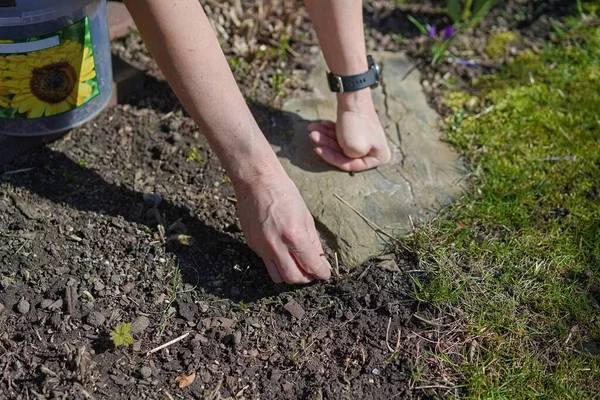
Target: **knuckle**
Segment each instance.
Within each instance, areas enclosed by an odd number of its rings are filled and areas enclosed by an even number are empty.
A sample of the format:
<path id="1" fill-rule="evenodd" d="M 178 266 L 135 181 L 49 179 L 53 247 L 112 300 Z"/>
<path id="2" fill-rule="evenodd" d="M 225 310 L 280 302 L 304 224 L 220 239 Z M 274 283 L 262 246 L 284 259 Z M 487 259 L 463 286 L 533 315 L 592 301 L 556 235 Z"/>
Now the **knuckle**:
<path id="1" fill-rule="evenodd" d="M 348 157 L 357 158 L 363 157 L 367 155 L 371 150 L 369 144 L 363 141 L 358 141 L 351 143 L 345 143 L 342 147 L 344 152 Z"/>
<path id="2" fill-rule="evenodd" d="M 299 236 L 300 235 L 302 230 L 298 227 L 300 225 L 296 223 L 292 223 L 285 227 L 281 232 L 282 238 L 286 243 L 291 243 L 295 241 Z"/>

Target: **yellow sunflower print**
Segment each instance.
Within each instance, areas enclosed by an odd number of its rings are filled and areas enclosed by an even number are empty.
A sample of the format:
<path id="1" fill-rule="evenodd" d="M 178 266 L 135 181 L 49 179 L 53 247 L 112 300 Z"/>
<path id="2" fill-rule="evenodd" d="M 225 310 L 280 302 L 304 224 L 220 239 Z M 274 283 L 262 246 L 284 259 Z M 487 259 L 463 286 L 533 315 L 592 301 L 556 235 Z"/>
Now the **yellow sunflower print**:
<path id="1" fill-rule="evenodd" d="M 71 40 L 67 40 L 59 46 L 26 54 L 17 54 L 4 57 L 5 66 L 2 70 L 7 79 L 0 83 L 0 93 L 7 91 L 14 95 L 11 101 L 10 107 L 16 109 L 20 113 L 26 113 L 28 118 L 47 117 L 65 112 L 83 104 L 92 93 L 92 87 L 86 82 L 96 77 L 95 65 L 91 49 Z"/>
<path id="2" fill-rule="evenodd" d="M 8 87 L 4 83 L 4 74 L 2 73 L 6 68 L 7 63 L 3 56 L 0 56 L 0 108 L 10 108 L 10 99 L 4 97 L 11 94 L 11 93 Z M 0 40 L 0 44 L 8 43 L 12 43 L 12 40 Z"/>

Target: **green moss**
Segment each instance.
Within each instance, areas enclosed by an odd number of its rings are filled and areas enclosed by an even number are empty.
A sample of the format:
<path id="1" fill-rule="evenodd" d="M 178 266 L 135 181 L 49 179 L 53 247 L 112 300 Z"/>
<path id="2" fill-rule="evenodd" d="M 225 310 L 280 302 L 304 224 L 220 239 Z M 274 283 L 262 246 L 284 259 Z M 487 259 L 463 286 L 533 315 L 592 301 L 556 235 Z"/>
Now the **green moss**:
<path id="1" fill-rule="evenodd" d="M 521 35 L 517 32 L 507 31 L 509 32 L 502 32 L 491 35 L 486 46 L 485 50 L 486 54 L 492 58 L 497 58 L 503 56 L 506 52 L 506 48 L 508 45 L 517 44 L 521 42 Z"/>
<path id="2" fill-rule="evenodd" d="M 457 112 L 447 119 L 448 139 L 460 149 L 470 164 L 473 192 L 437 221 L 416 233 L 411 240 L 421 263 L 432 269 L 431 284 L 419 286 L 418 298 L 447 309 L 460 308 L 468 320 L 468 331 L 481 346 L 473 357 L 465 356 L 453 370 L 463 374 L 468 398 L 595 398 L 600 380 L 600 359 L 577 349 L 582 342 L 600 342 L 600 310 L 595 308 L 600 280 L 600 122 L 597 111 L 600 107 L 600 28 L 594 27 L 571 33 L 562 45 L 548 46 L 539 54 L 525 52 L 502 73 L 480 80 L 479 109 L 469 110 L 470 94 L 449 93 L 445 103 Z"/>

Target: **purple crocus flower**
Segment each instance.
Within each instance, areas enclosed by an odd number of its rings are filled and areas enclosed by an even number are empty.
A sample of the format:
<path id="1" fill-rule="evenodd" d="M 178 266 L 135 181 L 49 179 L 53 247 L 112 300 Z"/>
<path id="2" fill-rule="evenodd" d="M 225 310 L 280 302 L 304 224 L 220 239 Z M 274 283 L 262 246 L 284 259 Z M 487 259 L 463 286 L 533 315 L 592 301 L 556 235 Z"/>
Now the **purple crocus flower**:
<path id="1" fill-rule="evenodd" d="M 435 25 L 431 25 L 428 30 L 428 35 L 430 38 L 434 38 L 437 34 L 437 29 Z"/>
<path id="2" fill-rule="evenodd" d="M 442 34 L 442 40 L 445 41 L 449 40 L 454 35 L 456 31 L 454 27 L 455 26 L 450 25 L 443 29 Z"/>
<path id="3" fill-rule="evenodd" d="M 473 68 L 478 66 L 475 62 L 468 60 L 461 59 L 457 58 L 453 58 L 453 61 L 461 65 Z"/>

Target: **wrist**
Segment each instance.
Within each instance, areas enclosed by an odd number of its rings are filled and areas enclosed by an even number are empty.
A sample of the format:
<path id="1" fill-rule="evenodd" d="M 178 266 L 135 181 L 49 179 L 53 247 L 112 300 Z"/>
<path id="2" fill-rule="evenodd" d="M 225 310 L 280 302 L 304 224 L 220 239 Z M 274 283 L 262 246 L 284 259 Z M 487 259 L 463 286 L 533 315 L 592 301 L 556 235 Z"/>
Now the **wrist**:
<path id="1" fill-rule="evenodd" d="M 283 176 L 287 176 L 283 168 L 269 144 L 265 141 L 266 147 L 259 149 L 254 149 L 253 154 L 247 154 L 242 157 L 235 157 L 225 168 L 231 181 L 235 191 L 239 193 L 251 190 L 258 187 L 264 187 L 271 184 L 279 179 Z"/>
<path id="2" fill-rule="evenodd" d="M 338 93 L 337 96 L 338 111 L 348 111 L 359 112 L 357 111 L 365 112 L 374 111 L 374 106 L 371 94 L 371 88 L 366 88 L 361 90 L 350 92 Z"/>

